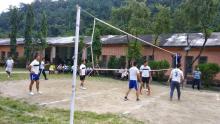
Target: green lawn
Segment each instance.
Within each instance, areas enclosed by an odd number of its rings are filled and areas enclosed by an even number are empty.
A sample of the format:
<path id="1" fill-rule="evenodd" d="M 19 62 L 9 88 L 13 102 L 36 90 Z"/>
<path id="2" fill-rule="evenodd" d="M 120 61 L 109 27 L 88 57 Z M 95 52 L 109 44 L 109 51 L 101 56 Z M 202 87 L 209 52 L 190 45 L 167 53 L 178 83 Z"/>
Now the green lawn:
<path id="1" fill-rule="evenodd" d="M 7 98 L 0 97 L 0 124 L 51 124 L 65 124 L 69 123 L 69 111 L 60 109 L 50 109 L 43 107 L 39 107 L 35 105 L 30 105 L 24 102 L 18 101 L 19 100 L 14 100 Z M 78 124 L 143 124 L 143 122 L 138 121 L 134 119 L 128 118 L 127 117 L 110 114 L 98 114 L 90 112 L 81 112 L 77 111 L 76 113 L 75 111 L 75 123 Z"/>

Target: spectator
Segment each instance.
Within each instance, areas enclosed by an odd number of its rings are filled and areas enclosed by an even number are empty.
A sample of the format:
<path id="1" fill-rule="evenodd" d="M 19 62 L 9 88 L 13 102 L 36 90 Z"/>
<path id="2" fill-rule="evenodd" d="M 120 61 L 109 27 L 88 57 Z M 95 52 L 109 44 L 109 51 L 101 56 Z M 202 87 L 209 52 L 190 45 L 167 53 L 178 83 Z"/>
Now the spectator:
<path id="1" fill-rule="evenodd" d="M 57 70 L 59 74 L 63 72 L 63 68 L 62 64 L 59 64 L 57 68 Z"/>
<path id="2" fill-rule="evenodd" d="M 51 64 L 49 68 L 49 74 L 54 74 L 55 72 L 55 65 L 53 64 Z"/>

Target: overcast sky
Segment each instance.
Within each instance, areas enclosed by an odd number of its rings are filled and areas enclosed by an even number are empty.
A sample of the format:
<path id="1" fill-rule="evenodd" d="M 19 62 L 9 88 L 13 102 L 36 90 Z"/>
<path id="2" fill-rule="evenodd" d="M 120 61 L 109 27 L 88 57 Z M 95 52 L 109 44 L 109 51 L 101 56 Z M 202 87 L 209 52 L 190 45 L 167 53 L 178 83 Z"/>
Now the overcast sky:
<path id="1" fill-rule="evenodd" d="M 35 0 L 0 0 L 0 13 L 3 11 L 7 11 L 7 9 L 8 9 L 10 5 L 17 6 L 19 6 L 20 3 L 30 3 L 34 1 Z"/>

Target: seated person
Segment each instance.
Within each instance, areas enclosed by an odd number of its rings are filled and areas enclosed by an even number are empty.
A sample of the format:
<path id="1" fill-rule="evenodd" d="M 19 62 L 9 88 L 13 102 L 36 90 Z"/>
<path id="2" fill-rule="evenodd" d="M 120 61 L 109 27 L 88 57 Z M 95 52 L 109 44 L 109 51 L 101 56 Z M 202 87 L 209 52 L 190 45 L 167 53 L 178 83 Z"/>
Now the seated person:
<path id="1" fill-rule="evenodd" d="M 49 68 L 49 74 L 54 74 L 55 72 L 55 65 L 53 64 L 51 64 Z"/>
<path id="2" fill-rule="evenodd" d="M 65 64 L 64 63 L 63 70 L 64 73 L 68 73 L 69 71 L 69 66 L 68 66 Z"/>
<path id="3" fill-rule="evenodd" d="M 125 68 L 121 74 L 121 78 L 122 80 L 127 79 L 128 79 L 128 70 Z"/>
<path id="4" fill-rule="evenodd" d="M 62 64 L 59 64 L 57 68 L 58 73 L 62 73 L 63 72 L 63 68 Z"/>

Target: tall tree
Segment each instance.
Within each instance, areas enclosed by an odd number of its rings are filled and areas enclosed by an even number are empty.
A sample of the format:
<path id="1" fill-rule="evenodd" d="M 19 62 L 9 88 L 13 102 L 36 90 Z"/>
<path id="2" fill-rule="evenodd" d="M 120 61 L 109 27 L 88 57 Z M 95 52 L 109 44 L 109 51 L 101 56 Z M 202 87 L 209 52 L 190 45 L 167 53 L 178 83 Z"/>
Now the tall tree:
<path id="1" fill-rule="evenodd" d="M 127 0 L 125 5 L 120 7 L 121 8 L 113 8 L 112 11 L 112 22 L 122 29 L 123 30 L 124 30 L 127 32 L 137 36 L 149 32 L 149 23 L 150 11 L 148 7 L 146 5 L 146 0 Z M 128 60 L 134 59 L 134 58 L 127 56 L 128 57 L 127 59 L 126 66 L 128 66 Z M 141 52 L 140 49 L 133 49 L 136 50 L 135 53 L 139 53 Z M 134 43 L 134 47 L 135 46 L 138 44 L 141 46 L 143 44 L 136 43 Z M 129 44 L 129 37 L 127 34 L 127 41 Z M 128 55 L 130 54 L 130 49 L 128 48 L 129 50 L 127 50 Z M 133 43 L 131 43 L 130 46 L 133 46 Z M 137 42 L 137 41 L 138 40 L 134 41 Z"/>
<path id="2" fill-rule="evenodd" d="M 136 61 L 140 60 L 141 56 L 142 56 L 141 52 L 142 48 L 142 46 L 140 42 L 132 41 L 133 42 L 129 42 L 128 47 L 129 51 L 128 49 L 128 55 L 127 55 L 129 60 L 131 61 L 135 61 L 136 59 Z"/>
<path id="3" fill-rule="evenodd" d="M 96 28 L 95 31 L 94 36 L 94 40 L 92 46 L 93 47 L 94 61 L 95 64 L 98 64 L 100 56 L 101 56 L 102 53 L 101 49 L 102 51 L 102 45 L 100 37 L 100 33 L 99 29 Z"/>
<path id="4" fill-rule="evenodd" d="M 12 57 L 16 57 L 16 48 L 17 40 L 16 40 L 18 28 L 19 18 L 18 11 L 16 7 L 12 7 L 10 10 L 11 13 L 10 18 L 10 25 L 11 29 L 10 38 L 10 52 Z"/>
<path id="5" fill-rule="evenodd" d="M 199 24 L 201 30 L 203 34 L 204 40 L 202 47 L 200 49 L 199 53 L 195 58 L 192 63 L 193 64 L 199 59 L 201 55 L 205 48 L 205 46 L 207 42 L 209 37 L 211 36 L 212 32 L 212 26 L 211 28 L 212 23 L 214 20 L 214 18 L 216 15 L 217 14 L 220 1 L 218 0 L 185 0 L 184 4 L 183 2 L 184 11 L 186 14 L 187 15 L 185 19 L 190 23 L 195 25 Z"/>
<path id="6" fill-rule="evenodd" d="M 25 54 L 24 52 L 27 62 L 31 61 L 30 60 L 32 55 L 32 42 L 33 38 L 32 40 L 32 35 L 34 23 L 34 15 L 33 10 L 31 5 L 28 5 L 27 14 L 26 12 L 26 17 L 25 32 L 25 45 L 24 43 Z"/>
<path id="7" fill-rule="evenodd" d="M 159 12 L 153 15 L 153 19 L 151 25 L 151 30 L 154 36 L 153 44 L 155 45 L 159 45 L 159 36 L 164 33 L 168 33 L 170 31 L 171 27 L 171 17 L 170 8 L 168 7 L 163 6 L 159 4 L 158 4 L 155 6 L 158 11 Z M 153 46 L 152 53 L 153 59 L 154 57 L 154 52 L 155 50 Z"/>

